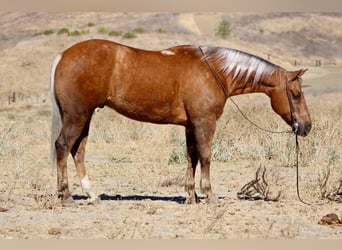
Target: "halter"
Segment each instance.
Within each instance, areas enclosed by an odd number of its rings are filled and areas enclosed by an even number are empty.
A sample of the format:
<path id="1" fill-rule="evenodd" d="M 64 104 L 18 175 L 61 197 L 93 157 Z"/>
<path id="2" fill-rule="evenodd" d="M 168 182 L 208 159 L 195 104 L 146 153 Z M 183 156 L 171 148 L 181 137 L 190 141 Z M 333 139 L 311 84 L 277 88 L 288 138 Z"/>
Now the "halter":
<path id="1" fill-rule="evenodd" d="M 292 128 L 294 133 L 297 135 L 297 132 L 299 128 L 298 126 L 299 126 L 297 122 L 297 117 L 293 102 L 293 100 L 288 86 L 288 82 L 286 82 L 286 90 L 289 106 L 290 107 L 291 121 Z"/>

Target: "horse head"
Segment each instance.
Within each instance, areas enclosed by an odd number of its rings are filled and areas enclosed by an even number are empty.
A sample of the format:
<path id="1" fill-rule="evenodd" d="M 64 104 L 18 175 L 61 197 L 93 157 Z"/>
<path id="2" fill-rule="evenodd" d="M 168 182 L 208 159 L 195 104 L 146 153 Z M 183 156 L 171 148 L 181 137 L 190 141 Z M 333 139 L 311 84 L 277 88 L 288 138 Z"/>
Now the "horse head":
<path id="1" fill-rule="evenodd" d="M 279 83 L 272 90 L 270 94 L 271 99 L 271 103 L 273 110 L 283 118 L 292 128 L 294 133 L 301 136 L 307 136 L 311 129 L 312 124 L 309 112 L 306 103 L 302 89 L 302 81 L 301 76 L 307 71 L 302 69 L 297 71 L 286 71 L 282 69 L 279 69 L 278 79 Z"/>

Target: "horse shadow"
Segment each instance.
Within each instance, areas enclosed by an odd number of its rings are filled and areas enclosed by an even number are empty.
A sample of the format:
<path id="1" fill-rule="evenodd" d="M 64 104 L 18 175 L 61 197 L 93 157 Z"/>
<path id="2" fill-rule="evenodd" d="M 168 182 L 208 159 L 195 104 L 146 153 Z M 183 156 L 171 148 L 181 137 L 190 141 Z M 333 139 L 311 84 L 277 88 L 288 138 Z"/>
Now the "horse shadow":
<path id="1" fill-rule="evenodd" d="M 131 195 L 123 196 L 119 194 L 115 195 L 102 194 L 98 196 L 101 201 L 142 201 L 146 200 L 159 201 L 174 202 L 180 204 L 184 204 L 186 200 L 186 198 L 182 196 L 161 196 L 141 195 Z M 88 197 L 84 195 L 73 195 L 72 198 L 76 201 L 88 200 Z M 200 202 L 201 201 L 205 201 L 207 199 L 204 197 L 199 197 Z M 225 199 L 225 197 L 218 197 L 219 201 Z"/>
<path id="2" fill-rule="evenodd" d="M 160 196 L 140 195 L 131 195 L 123 196 L 119 194 L 115 195 L 102 194 L 98 196 L 101 201 L 143 201 L 145 200 L 174 202 L 180 204 L 184 204 L 186 199 L 186 198 L 182 196 Z M 84 195 L 73 195 L 72 198 L 76 201 L 88 200 L 87 199 L 88 197 Z"/>

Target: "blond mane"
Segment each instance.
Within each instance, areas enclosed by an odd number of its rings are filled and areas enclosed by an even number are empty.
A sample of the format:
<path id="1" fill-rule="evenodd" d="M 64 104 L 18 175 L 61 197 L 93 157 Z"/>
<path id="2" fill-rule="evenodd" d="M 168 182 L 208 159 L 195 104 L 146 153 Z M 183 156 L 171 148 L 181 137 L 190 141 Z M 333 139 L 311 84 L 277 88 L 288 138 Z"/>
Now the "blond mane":
<path id="1" fill-rule="evenodd" d="M 220 66 L 220 72 L 224 73 L 227 77 L 231 74 L 233 74 L 233 80 L 239 80 L 247 73 L 244 80 L 245 84 L 247 83 L 251 76 L 253 72 L 255 73 L 253 81 L 253 85 L 255 85 L 259 82 L 260 78 L 266 76 L 270 76 L 279 66 L 273 64 L 257 56 L 246 53 L 238 50 L 218 47 L 212 47 L 200 46 L 204 53 L 202 60 L 206 60 L 214 62 Z"/>

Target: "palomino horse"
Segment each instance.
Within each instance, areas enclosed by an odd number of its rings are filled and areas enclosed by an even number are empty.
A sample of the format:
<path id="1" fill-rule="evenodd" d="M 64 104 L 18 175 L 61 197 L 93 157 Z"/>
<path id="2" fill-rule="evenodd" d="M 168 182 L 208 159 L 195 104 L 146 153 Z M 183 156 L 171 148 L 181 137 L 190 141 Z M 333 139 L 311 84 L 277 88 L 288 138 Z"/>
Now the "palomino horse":
<path id="1" fill-rule="evenodd" d="M 273 110 L 289 124 L 297 135 L 306 136 L 311 128 L 311 121 L 301 87 L 301 77 L 306 70 L 301 70 L 290 72 L 258 57 L 236 50 L 216 47 L 196 46 L 178 46 L 160 51 L 147 51 L 129 47 L 106 40 L 89 40 L 77 44 L 66 50 L 55 59 L 51 73 L 51 91 L 53 103 L 52 118 L 52 158 L 57 160 L 57 174 L 58 194 L 62 201 L 72 200 L 68 185 L 67 170 L 67 158 L 70 152 L 73 157 L 83 190 L 92 202 L 97 198 L 90 188 L 90 184 L 85 168 L 84 157 L 89 128 L 93 112 L 98 107 L 108 106 L 125 116 L 140 121 L 161 124 L 177 124 L 185 127 L 188 165 L 186 172 L 185 190 L 188 194 L 186 203 L 198 203 L 194 179 L 196 167 L 199 160 L 201 167 L 200 189 L 207 197 L 209 201 L 215 201 L 216 197 L 212 191 L 209 173 L 211 153 L 211 148 L 217 120 L 222 114 L 227 98 L 236 95 L 257 92 L 262 92 L 269 96 Z"/>

